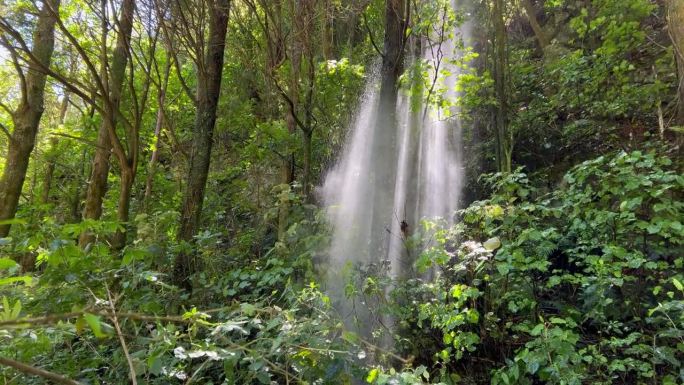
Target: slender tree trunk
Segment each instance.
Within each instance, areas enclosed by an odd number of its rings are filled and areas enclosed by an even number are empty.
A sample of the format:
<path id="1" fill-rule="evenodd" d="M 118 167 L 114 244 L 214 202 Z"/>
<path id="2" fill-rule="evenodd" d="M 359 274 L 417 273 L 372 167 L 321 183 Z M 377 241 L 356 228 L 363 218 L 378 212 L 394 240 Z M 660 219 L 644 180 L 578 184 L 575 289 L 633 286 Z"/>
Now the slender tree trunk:
<path id="1" fill-rule="evenodd" d="M 288 132 L 290 139 L 294 138 L 297 132 L 297 116 L 299 105 L 299 79 L 301 64 L 302 53 L 303 49 L 300 35 L 304 32 L 301 29 L 301 19 L 303 11 L 302 2 L 291 2 L 291 15 L 295 18 L 294 22 L 296 33 L 292 40 L 292 48 L 289 56 L 291 67 L 289 90 L 288 94 L 289 102 L 289 106 L 285 110 L 285 119 Z M 283 162 L 281 173 L 281 185 L 290 187 L 295 179 L 295 152 L 292 146 L 292 140 L 288 141 L 285 158 Z M 282 191 L 279 209 L 278 238 L 282 242 L 284 239 L 287 228 L 290 208 L 290 204 L 288 191 Z"/>
<path id="2" fill-rule="evenodd" d="M 82 186 L 83 182 L 88 176 L 86 169 L 87 150 L 83 149 L 81 156 L 81 166 L 77 175 L 74 179 L 74 188 L 72 196 L 70 197 L 71 219 L 71 223 L 78 223 L 81 219 L 81 205 L 83 197 L 82 194 Z"/>
<path id="3" fill-rule="evenodd" d="M 302 131 L 303 157 L 303 170 L 302 172 L 303 176 L 302 181 L 303 187 L 303 191 L 305 198 L 307 202 L 311 202 L 312 199 L 311 194 L 312 152 L 312 143 L 313 131 L 309 129 Z"/>
<path id="4" fill-rule="evenodd" d="M 181 219 L 177 239 L 191 243 L 199 227 L 205 190 L 209 169 L 218 102 L 220 94 L 226 35 L 229 15 L 230 0 L 215 0 L 209 2 L 211 8 L 209 12 L 209 34 L 203 66 L 203 70 L 198 71 L 197 88 L 197 110 L 192 135 L 192 144 L 185 191 L 181 211 Z M 174 263 L 174 281 L 187 289 L 192 288 L 189 279 L 195 268 L 195 262 L 192 253 L 179 253 L 176 257 Z"/>
<path id="5" fill-rule="evenodd" d="M 521 0 L 522 5 L 526 13 L 531 27 L 533 31 L 541 49 L 542 54 L 546 48 L 549 44 L 549 39 L 546 34 L 539 22 L 537 18 L 537 11 L 534 5 L 531 0 Z"/>
<path id="6" fill-rule="evenodd" d="M 129 43 L 131 36 L 135 6 L 135 0 L 124 0 L 122 4 L 121 13 L 118 25 L 117 43 L 113 52 L 108 82 L 109 95 L 104 97 L 109 97 L 109 103 L 105 103 L 106 116 L 103 116 L 103 121 L 98 133 L 97 146 L 92 164 L 92 172 L 87 191 L 83 215 L 83 219 L 99 219 L 102 214 L 102 204 L 107 188 L 107 180 L 109 171 L 112 146 L 109 134 L 114 131 L 117 123 L 117 113 L 121 99 L 129 51 Z M 79 237 L 79 243 L 83 248 L 94 239 L 92 234 L 85 232 Z"/>
<path id="7" fill-rule="evenodd" d="M 382 65 L 382 70 L 381 99 L 396 106 L 397 84 L 398 79 L 404 68 L 403 64 L 405 36 L 405 30 L 408 22 L 407 18 L 408 6 L 404 0 L 386 0 L 385 19 L 384 54 Z"/>
<path id="8" fill-rule="evenodd" d="M 9 141 L 9 147 L 5 167 L 0 183 L 0 221 L 14 218 L 16 213 L 29 162 L 30 156 L 34 148 L 40 120 L 44 110 L 44 92 L 46 81 L 46 75 L 39 66 L 49 67 L 55 43 L 54 33 L 56 20 L 52 11 L 59 8 L 59 0 L 46 0 L 40 12 L 34 32 L 33 41 L 33 54 L 40 63 L 30 63 L 22 89 L 22 100 L 13 117 L 14 131 Z M 6 237 L 11 229 L 9 224 L 0 225 L 0 237 Z"/>
<path id="9" fill-rule="evenodd" d="M 680 0 L 668 0 L 668 26 L 670 35 L 672 40 L 677 62 L 679 84 L 678 87 L 678 106 L 676 124 L 684 127 L 684 1 Z"/>
<path id="10" fill-rule="evenodd" d="M 165 69 L 161 87 L 160 87 L 158 99 L 158 108 L 155 126 L 153 150 L 148 167 L 147 177 L 146 178 L 145 191 L 142 205 L 143 211 L 147 211 L 149 202 L 152 194 L 153 183 L 156 171 L 156 166 L 159 152 L 160 138 L 161 132 L 164 122 L 164 108 L 166 93 L 171 65 L 171 60 L 168 60 Z"/>
<path id="11" fill-rule="evenodd" d="M 321 38 L 323 57 L 325 60 L 329 60 L 333 58 L 333 49 L 332 51 L 334 34 L 333 33 L 333 5 L 331 0 L 323 0 L 322 6 L 323 8 L 323 27 L 321 30 L 322 34 Z"/>
<path id="12" fill-rule="evenodd" d="M 117 220 L 122 223 L 128 222 L 130 209 L 130 199 L 135 175 L 134 171 L 129 167 L 121 167 L 119 196 L 117 208 Z M 126 238 L 126 230 L 118 231 L 112 236 L 111 242 L 113 249 L 120 250 L 125 246 Z"/>
<path id="13" fill-rule="evenodd" d="M 504 11 L 504 4 L 503 0 L 494 0 L 493 14 L 492 15 L 494 30 L 494 53 L 493 62 L 495 89 L 496 98 L 498 103 L 494 115 L 494 120 L 496 135 L 497 152 L 496 150 L 498 169 L 501 172 L 511 172 L 512 141 L 507 125 L 507 94 L 506 90 L 507 78 L 506 32 L 503 13 Z"/>
<path id="14" fill-rule="evenodd" d="M 310 0 L 305 3 L 307 8 L 303 18 L 305 23 L 302 28 L 303 33 L 302 46 L 303 44 L 306 60 L 306 92 L 303 106 L 304 114 L 304 123 L 302 128 L 303 144 L 303 191 L 306 202 L 311 202 L 313 198 L 311 195 L 312 173 L 312 163 L 313 149 L 312 142 L 314 130 L 313 107 L 316 79 L 315 56 L 313 39 L 314 27 L 312 20 L 314 19 L 315 11 L 315 0 Z M 325 5 L 330 6 L 330 4 Z"/>
<path id="15" fill-rule="evenodd" d="M 53 176 L 56 164 L 56 159 L 59 141 L 55 136 L 50 141 L 50 146 L 47 165 L 41 193 L 41 203 L 46 204 L 49 202 L 49 198 Z M 67 91 L 63 97 L 62 103 L 60 107 L 59 125 L 64 125 L 66 115 L 68 108 L 69 98 L 69 94 Z"/>
<path id="16" fill-rule="evenodd" d="M 103 122 L 98 130 L 97 145 L 93 159 L 91 169 L 91 174 L 87 188 L 83 214 L 83 219 L 99 219 L 102 214 L 102 204 L 107 188 L 107 182 L 110 164 L 111 145 L 109 139 L 108 130 L 105 125 L 110 123 Z M 83 234 L 80 241 L 83 246 L 93 240 L 90 234 Z"/>

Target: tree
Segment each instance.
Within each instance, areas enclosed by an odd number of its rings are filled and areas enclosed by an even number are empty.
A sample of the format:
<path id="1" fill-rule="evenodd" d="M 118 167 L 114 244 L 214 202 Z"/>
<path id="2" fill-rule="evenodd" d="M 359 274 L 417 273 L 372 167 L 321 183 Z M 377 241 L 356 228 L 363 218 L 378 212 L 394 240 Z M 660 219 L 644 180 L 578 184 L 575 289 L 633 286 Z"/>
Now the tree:
<path id="1" fill-rule="evenodd" d="M 378 128 L 374 130 L 373 146 L 372 151 L 375 157 L 371 179 L 369 183 L 370 194 L 393 194 L 395 186 L 395 175 L 394 171 L 398 122 L 396 115 L 398 80 L 404 69 L 404 60 L 407 30 L 409 24 L 410 6 L 407 0 L 386 0 L 384 12 L 385 18 L 385 26 L 380 79 L 380 87 L 378 113 L 375 124 Z M 375 242 L 383 243 L 385 229 L 389 226 L 388 221 L 394 218 L 384 218 L 385 213 L 391 211 L 385 205 L 391 205 L 393 199 L 375 199 L 376 203 L 373 208 L 371 227 Z M 384 246 L 378 246 L 373 248 L 380 250 Z"/>
<path id="2" fill-rule="evenodd" d="M 523 7 L 528 18 L 531 27 L 534 33 L 542 52 L 546 49 L 549 44 L 549 39 L 546 33 L 537 18 L 537 10 L 535 6 L 531 0 L 521 0 L 521 4 Z"/>
<path id="3" fill-rule="evenodd" d="M 147 210 L 147 207 L 152 194 L 153 184 L 159 154 L 159 150 L 161 133 L 165 120 L 165 109 L 166 93 L 168 85 L 171 67 L 171 61 L 167 60 L 165 64 L 165 68 L 161 76 L 156 65 L 156 71 L 159 76 L 157 80 L 158 92 L 158 108 L 155 125 L 153 149 L 148 165 L 147 176 L 146 180 L 142 206 L 143 210 Z"/>
<path id="4" fill-rule="evenodd" d="M 203 15 L 208 14 L 208 36 L 205 42 L 202 24 L 195 26 L 199 29 L 187 28 L 189 24 L 175 29 L 177 33 L 190 38 L 195 43 L 186 47 L 195 61 L 197 76 L 196 94 L 194 98 L 196 105 L 196 114 L 192 133 L 190 157 L 186 179 L 186 185 L 182 203 L 180 224 L 177 239 L 191 243 L 200 224 L 205 189 L 209 170 L 214 131 L 217 115 L 217 109 L 220 95 L 225 45 L 231 0 L 208 0 L 199 4 L 193 4 L 200 9 L 185 9 L 180 7 L 175 10 L 181 18 L 185 12 L 199 12 Z M 190 288 L 189 277 L 194 271 L 193 254 L 184 252 L 177 255 L 174 264 L 174 280 L 186 288 Z"/>
<path id="5" fill-rule="evenodd" d="M 0 16 L 1 39 L 4 47 L 9 51 L 20 81 L 21 98 L 17 109 L 13 111 L 7 106 L 2 104 L 3 108 L 11 115 L 14 128 L 12 133 L 5 127 L 1 128 L 9 139 L 9 145 L 7 159 L 3 174 L 0 180 L 0 221 L 12 219 L 16 213 L 31 154 L 34 148 L 39 125 L 44 109 L 44 95 L 47 76 L 41 67 L 49 67 L 55 44 L 55 27 L 56 19 L 55 12 L 59 9 L 60 0 L 45 0 L 39 13 L 34 30 L 30 55 L 32 59 L 28 59 L 20 54 L 14 45 L 16 39 L 20 37 L 5 17 Z M 6 237 L 10 229 L 10 223 L 0 224 L 0 237 Z M 28 61 L 28 71 L 24 70 L 20 61 Z"/>
<path id="6" fill-rule="evenodd" d="M 103 73 L 108 75 L 101 83 L 99 88 L 104 89 L 101 96 L 107 99 L 104 105 L 103 121 L 98 132 L 97 145 L 92 163 L 92 171 L 86 194 L 85 204 L 83 214 L 83 219 L 99 219 L 102 214 L 102 202 L 107 189 L 107 181 L 110 164 L 110 158 L 117 122 L 119 118 L 119 107 L 121 102 L 127 62 L 130 55 L 129 51 L 135 8 L 135 0 L 124 0 L 121 7 L 121 13 L 119 18 L 116 45 L 112 54 L 111 65 L 107 64 L 106 49 L 106 25 L 102 31 Z M 84 246 L 93 241 L 92 234 L 85 232 L 80 236 L 79 245 Z M 132 175 L 122 168 L 122 184 L 132 183 Z M 103 11 L 107 8 L 105 3 Z"/>
<path id="7" fill-rule="evenodd" d="M 54 172 L 56 165 L 56 154 L 59 141 L 57 137 L 53 136 L 50 141 L 51 146 L 48 155 L 46 170 L 44 176 L 40 202 L 44 204 L 49 203 L 50 193 L 52 185 Z M 69 93 L 65 92 L 60 103 L 59 118 L 58 124 L 62 125 L 64 124 L 69 104 Z"/>
<path id="8" fill-rule="evenodd" d="M 493 0 L 492 19 L 494 30 L 493 36 L 494 54 L 492 59 L 495 93 L 497 104 L 494 110 L 494 124 L 496 135 L 496 151 L 497 167 L 500 172 L 510 172 L 512 168 L 512 139 L 510 131 L 508 127 L 508 97 L 507 93 L 508 71 L 508 58 L 506 38 L 506 30 L 504 18 L 504 0 Z"/>
<path id="9" fill-rule="evenodd" d="M 678 85 L 678 106 L 676 123 L 679 125 L 684 125 L 684 2 L 680 0 L 668 0 L 667 6 L 668 18 L 667 16 L 669 33 L 672 40 L 677 63 L 679 84 Z"/>

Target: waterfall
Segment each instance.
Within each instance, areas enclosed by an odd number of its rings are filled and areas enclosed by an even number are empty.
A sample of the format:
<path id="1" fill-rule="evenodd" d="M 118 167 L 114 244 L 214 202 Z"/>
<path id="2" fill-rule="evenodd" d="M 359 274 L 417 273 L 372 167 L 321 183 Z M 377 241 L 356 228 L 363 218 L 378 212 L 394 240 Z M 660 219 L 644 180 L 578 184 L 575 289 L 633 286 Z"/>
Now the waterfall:
<path id="1" fill-rule="evenodd" d="M 468 23 L 455 23 L 452 31 L 434 31 L 435 36 L 410 40 L 406 62 L 407 74 L 412 71 L 430 81 L 413 83 L 411 96 L 407 90 L 399 90 L 395 111 L 388 111 L 380 99 L 378 65 L 374 66 L 367 76 L 367 85 L 340 160 L 327 175 L 321 191 L 332 228 L 332 238 L 324 286 L 348 327 L 359 330 L 366 335 L 380 324 L 389 329 L 393 320 L 376 313 L 380 307 L 373 298 L 351 299 L 344 294 L 349 289 L 361 291 L 361 287 L 346 287 L 349 274 L 354 268 L 369 274 L 385 274 L 393 278 L 409 275 L 414 261 L 407 257 L 405 243 L 408 236 L 417 231 L 422 219 L 441 218 L 447 223 L 452 223 L 459 202 L 463 176 L 461 154 L 461 122 L 457 107 L 448 104 L 438 107 L 428 100 L 453 100 L 457 97 L 456 84 L 465 67 L 457 62 L 465 53 L 462 42 L 468 42 L 470 36 Z M 452 7 L 457 10 L 457 0 L 452 0 Z"/>

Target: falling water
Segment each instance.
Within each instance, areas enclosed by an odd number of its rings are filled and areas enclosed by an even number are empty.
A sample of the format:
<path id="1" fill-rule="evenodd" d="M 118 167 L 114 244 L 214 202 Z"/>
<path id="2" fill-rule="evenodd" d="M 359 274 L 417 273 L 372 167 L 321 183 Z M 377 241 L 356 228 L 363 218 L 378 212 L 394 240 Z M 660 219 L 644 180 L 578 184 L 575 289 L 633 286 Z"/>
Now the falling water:
<path id="1" fill-rule="evenodd" d="M 360 302 L 345 298 L 345 285 L 349 270 L 359 268 L 371 273 L 388 273 L 392 278 L 406 275 L 414 261 L 407 260 L 404 244 L 407 236 L 414 232 L 422 219 L 439 217 L 451 224 L 457 208 L 462 185 L 461 138 L 461 122 L 456 107 L 438 108 L 425 100 L 438 97 L 438 89 L 443 88 L 442 98 L 453 100 L 457 95 L 455 90 L 458 77 L 463 71 L 462 66 L 453 63 L 464 54 L 460 42 L 469 40 L 468 23 L 454 26 L 453 34 L 448 33 L 442 38 L 413 41 L 406 68 L 419 60 L 427 64 L 429 83 L 425 85 L 421 96 L 409 96 L 406 91 L 399 91 L 395 112 L 384 110 L 380 99 L 378 66 L 370 72 L 366 88 L 341 160 L 327 176 L 322 191 L 333 230 L 329 264 L 327 268 L 326 287 L 348 327 L 356 327 L 366 334 L 377 325 L 377 320 L 386 327 L 391 327 L 391 321 L 373 313 L 380 307 L 370 299 Z M 396 118 L 396 126 L 386 123 Z M 388 136 L 387 127 L 395 127 Z"/>

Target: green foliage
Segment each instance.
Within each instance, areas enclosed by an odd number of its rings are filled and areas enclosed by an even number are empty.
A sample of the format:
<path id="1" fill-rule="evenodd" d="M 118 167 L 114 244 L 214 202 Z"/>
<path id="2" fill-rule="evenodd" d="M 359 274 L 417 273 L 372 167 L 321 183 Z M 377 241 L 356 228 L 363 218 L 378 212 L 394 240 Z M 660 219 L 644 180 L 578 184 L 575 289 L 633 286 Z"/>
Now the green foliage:
<path id="1" fill-rule="evenodd" d="M 682 333 L 682 229 L 684 180 L 664 148 L 657 148 L 599 157 L 576 166 L 567 173 L 562 183 L 552 192 L 541 191 L 520 170 L 507 175 L 497 174 L 484 179 L 494 193 L 490 199 L 476 202 L 461 212 L 462 221 L 451 228 L 438 227 L 428 236 L 437 243 L 416 245 L 423 251 L 417 263 L 424 272 L 430 264 L 438 277 L 428 282 L 413 280 L 396 283 L 397 317 L 409 344 L 400 344 L 405 352 L 433 362 L 432 376 L 446 383 L 481 372 L 495 384 L 532 384 L 538 381 L 553 384 L 673 383 L 679 376 L 683 356 Z M 438 335 L 442 343 L 437 346 L 431 343 Z M 492 365 L 472 365 L 491 360 Z"/>
<path id="2" fill-rule="evenodd" d="M 311 258 L 310 254 L 287 259 L 285 246 L 280 246 L 250 264 L 234 262 L 235 269 L 205 271 L 197 277 L 198 285 L 193 297 L 183 301 L 178 297 L 179 290 L 165 282 L 167 274 L 152 270 L 160 261 L 154 257 L 152 245 L 159 246 L 152 231 L 118 254 L 99 242 L 84 251 L 68 239 L 86 228 L 106 237 L 118 228 L 115 223 L 89 222 L 82 225 L 70 225 L 52 228 L 51 234 L 66 237 L 55 240 L 47 248 L 39 242 L 34 249 L 20 248 L 10 241 L 3 248 L 11 255 L 21 255 L 29 251 L 37 256 L 36 262 L 41 268 L 40 279 L 30 287 L 18 283 L 18 265 L 10 259 L 0 259 L 3 301 L 0 311 L 0 336 L 13 342 L 0 349 L 0 354 L 31 362 L 49 362 L 44 367 L 84 382 L 126 382 L 130 358 L 140 382 L 154 384 L 184 383 L 190 378 L 200 383 L 269 383 L 287 378 L 299 382 L 340 383 L 353 361 L 344 341 L 335 339 L 340 326 L 331 316 L 330 300 L 312 283 L 304 288 L 300 284 L 309 265 L 302 265 L 302 260 Z M 297 227 L 308 228 L 303 222 L 289 230 L 292 253 L 314 250 L 312 236 Z M 129 357 L 124 355 L 117 336 L 117 322 L 126 335 Z M 202 311 L 186 302 L 201 304 L 212 309 Z M 218 252 L 206 246 L 202 246 L 207 257 Z M 52 315 L 41 321 L 40 315 L 46 313 Z"/>

